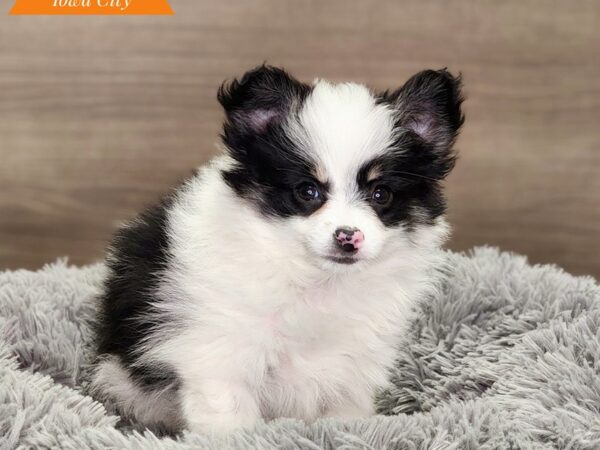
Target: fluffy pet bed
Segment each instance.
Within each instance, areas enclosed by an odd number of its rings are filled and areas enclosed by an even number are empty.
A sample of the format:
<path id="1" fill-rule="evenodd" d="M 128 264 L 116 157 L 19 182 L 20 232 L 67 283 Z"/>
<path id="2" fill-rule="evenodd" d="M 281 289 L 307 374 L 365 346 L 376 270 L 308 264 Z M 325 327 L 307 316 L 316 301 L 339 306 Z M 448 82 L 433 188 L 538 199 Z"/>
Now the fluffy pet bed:
<path id="1" fill-rule="evenodd" d="M 380 416 L 354 420 L 324 419 L 311 424 L 285 418 L 222 438 L 185 433 L 177 439 L 159 438 L 150 432 L 133 431 L 84 393 L 92 355 L 90 328 L 94 313 L 94 299 L 103 275 L 103 266 L 69 267 L 63 260 L 37 271 L 0 272 L 0 448 L 108 448 L 155 449 L 214 448 L 307 449 L 330 448 L 459 449 L 600 448 L 600 288 L 592 278 L 576 278 L 552 266 L 529 266 L 525 258 L 482 247 L 468 255 L 448 253 L 449 267 L 437 295 L 422 304 L 407 341 L 400 351 L 392 388 L 377 399 Z"/>

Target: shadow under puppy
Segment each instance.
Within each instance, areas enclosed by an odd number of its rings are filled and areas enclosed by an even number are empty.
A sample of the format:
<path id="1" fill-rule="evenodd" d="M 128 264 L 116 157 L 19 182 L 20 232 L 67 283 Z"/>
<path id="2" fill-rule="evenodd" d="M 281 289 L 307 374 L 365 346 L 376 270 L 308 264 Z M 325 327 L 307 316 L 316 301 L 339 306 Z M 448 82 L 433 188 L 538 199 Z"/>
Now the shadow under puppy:
<path id="1" fill-rule="evenodd" d="M 147 210 L 117 233 L 107 258 L 108 273 L 103 292 L 97 333 L 99 358 L 92 385 L 93 395 L 116 405 L 120 413 L 143 426 L 174 432 L 186 428 L 200 432 L 223 432 L 279 417 L 293 417 L 310 421 L 323 416 L 366 416 L 374 413 L 374 393 L 386 386 L 397 349 L 415 304 L 433 284 L 435 268 L 444 262 L 438 248 L 448 236 L 441 182 L 454 166 L 453 144 L 462 123 L 460 81 L 445 70 L 419 72 L 397 90 L 376 94 L 362 85 L 318 80 L 309 85 L 298 81 L 279 68 L 262 66 L 221 87 L 217 96 L 226 113 L 222 136 L 224 151 L 156 206 Z"/>

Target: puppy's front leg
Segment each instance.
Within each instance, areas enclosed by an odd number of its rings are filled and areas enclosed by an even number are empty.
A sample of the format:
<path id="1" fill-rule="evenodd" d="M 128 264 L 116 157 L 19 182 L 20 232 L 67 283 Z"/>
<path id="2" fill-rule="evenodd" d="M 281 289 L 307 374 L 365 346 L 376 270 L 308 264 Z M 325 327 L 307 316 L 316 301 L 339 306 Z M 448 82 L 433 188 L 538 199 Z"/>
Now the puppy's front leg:
<path id="1" fill-rule="evenodd" d="M 181 397 L 183 414 L 189 429 L 201 433 L 225 433 L 238 428 L 251 428 L 261 420 L 260 411 L 256 400 L 248 388 L 241 382 L 213 379 L 206 379 L 193 382 L 188 381 L 183 384 L 181 391 Z"/>

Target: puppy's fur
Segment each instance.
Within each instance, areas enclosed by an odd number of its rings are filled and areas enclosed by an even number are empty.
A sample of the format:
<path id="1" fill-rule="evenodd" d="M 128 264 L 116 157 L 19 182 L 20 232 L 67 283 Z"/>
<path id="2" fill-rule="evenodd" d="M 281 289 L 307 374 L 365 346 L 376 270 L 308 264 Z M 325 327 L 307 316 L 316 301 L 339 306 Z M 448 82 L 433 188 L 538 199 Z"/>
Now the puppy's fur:
<path id="1" fill-rule="evenodd" d="M 389 371 L 413 304 L 428 289 L 432 268 L 440 263 L 438 248 L 446 237 L 445 202 L 439 184 L 454 166 L 453 144 L 462 123 L 460 81 L 444 70 L 419 72 L 397 90 L 378 94 L 356 83 L 334 84 L 321 80 L 305 85 L 278 68 L 262 66 L 221 87 L 217 97 L 227 113 L 222 135 L 225 151 L 157 206 L 148 210 L 118 232 L 107 260 L 109 274 L 105 284 L 98 333 L 99 359 L 91 389 L 98 397 L 115 403 L 121 413 L 146 426 L 174 431 L 185 427 L 202 432 L 223 432 L 280 416 L 310 420 L 323 416 L 361 416 L 373 414 L 373 395 L 387 384 Z"/>

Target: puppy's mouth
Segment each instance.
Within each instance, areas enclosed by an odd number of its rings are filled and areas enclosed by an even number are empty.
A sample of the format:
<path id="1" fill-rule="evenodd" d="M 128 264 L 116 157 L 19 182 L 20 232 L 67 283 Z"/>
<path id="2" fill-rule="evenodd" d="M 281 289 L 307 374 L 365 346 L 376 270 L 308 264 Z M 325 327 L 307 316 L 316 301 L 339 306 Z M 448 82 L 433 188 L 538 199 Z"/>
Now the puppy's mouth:
<path id="1" fill-rule="evenodd" d="M 349 265 L 354 264 L 359 261 L 359 259 L 349 256 L 327 256 L 326 259 L 335 263 Z"/>

